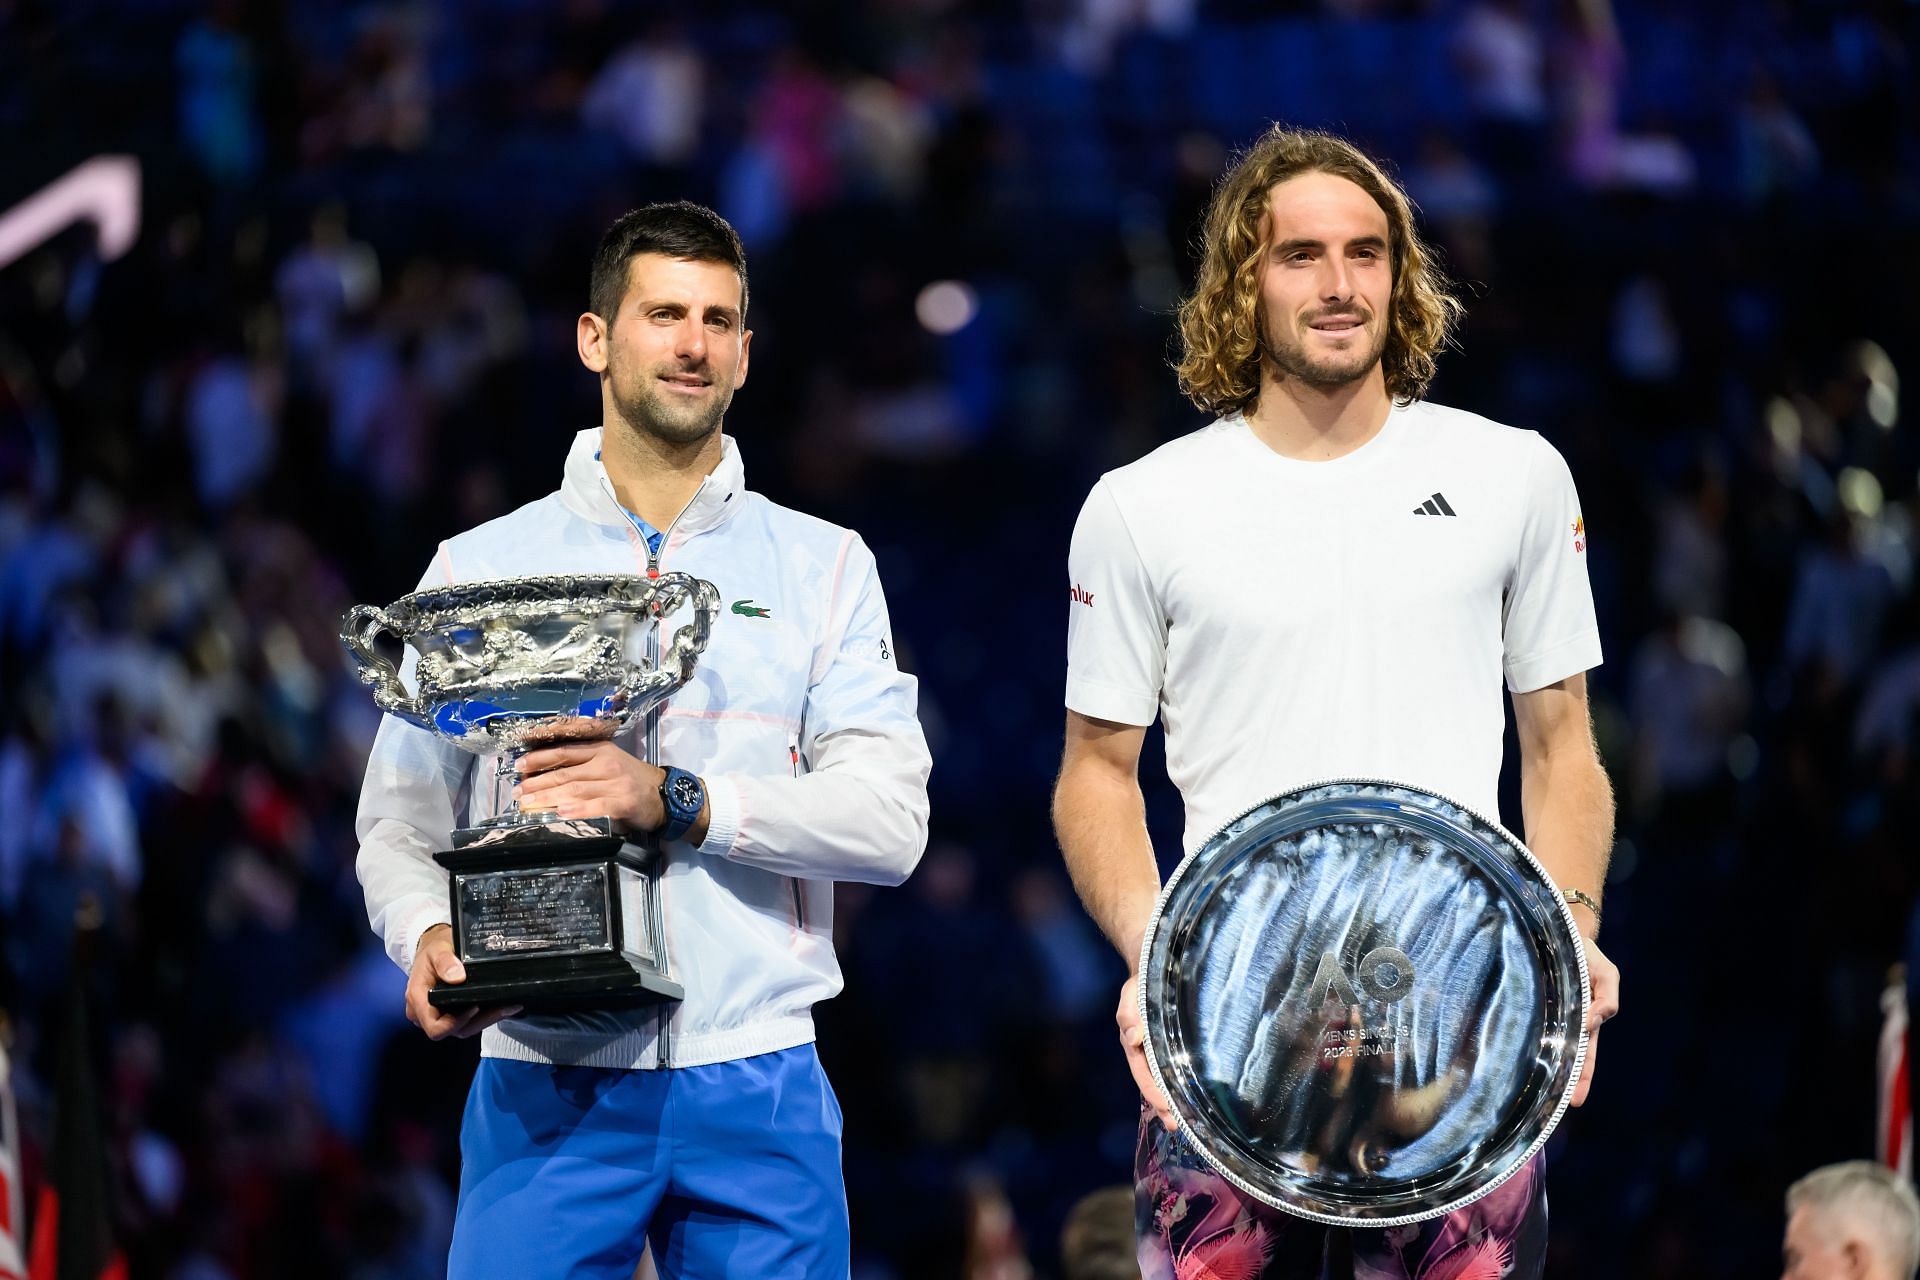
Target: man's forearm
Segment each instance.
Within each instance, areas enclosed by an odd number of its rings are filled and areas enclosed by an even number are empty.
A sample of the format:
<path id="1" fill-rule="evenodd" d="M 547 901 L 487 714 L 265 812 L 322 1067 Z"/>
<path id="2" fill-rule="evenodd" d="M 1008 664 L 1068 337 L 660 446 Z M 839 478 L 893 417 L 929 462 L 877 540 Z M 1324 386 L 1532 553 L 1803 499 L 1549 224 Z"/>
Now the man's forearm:
<path id="1" fill-rule="evenodd" d="M 1132 969 L 1138 962 L 1141 942 L 1160 889 L 1158 871 L 1145 823 L 1144 800 L 1136 780 L 1096 766 L 1068 766 L 1061 774 L 1054 796 L 1053 815 L 1056 832 L 1072 881 L 1085 908 Z"/>
<path id="2" fill-rule="evenodd" d="M 706 776 L 711 826 L 699 844 L 700 851 L 796 878 L 894 885 L 903 882 L 918 863 L 927 843 L 929 755 L 916 723 L 910 732 L 843 732 L 815 740 L 813 769 L 798 776 L 721 774 Z"/>
<path id="3" fill-rule="evenodd" d="M 1610 781 L 1590 743 L 1571 746 L 1522 765 L 1522 803 L 1526 842 L 1558 886 L 1565 890 L 1577 889 L 1600 901 L 1613 840 L 1615 807 Z M 1598 921 L 1585 906 L 1574 904 L 1574 916 L 1590 937 L 1597 932 Z"/>

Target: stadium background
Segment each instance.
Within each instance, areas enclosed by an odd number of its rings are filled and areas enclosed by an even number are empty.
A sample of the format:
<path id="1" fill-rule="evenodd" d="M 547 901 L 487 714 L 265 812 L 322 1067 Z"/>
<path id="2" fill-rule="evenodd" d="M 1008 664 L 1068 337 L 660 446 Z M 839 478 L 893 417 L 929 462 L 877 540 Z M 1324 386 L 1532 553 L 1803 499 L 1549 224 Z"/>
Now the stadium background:
<path id="1" fill-rule="evenodd" d="M 1598 732 L 1622 802 L 1604 940 L 1626 976 L 1594 1098 L 1551 1146 L 1554 1277 L 1772 1275 L 1786 1183 L 1821 1161 L 1872 1154 L 1882 988 L 1908 943 L 1920 818 L 1920 604 L 1912 583 L 1918 445 L 1898 376 L 1913 360 L 1920 258 L 1915 76 L 1920 6 L 1891 0 L 1664 5 L 1647 0 L 899 0 L 665 8 L 609 1 L 0 3 L 0 210 L 99 153 L 139 157 L 145 210 L 138 243 L 109 264 L 79 227 L 0 269 L 0 974 L 30 1187 L 44 1169 L 76 904 L 104 911 L 88 985 L 119 1239 L 138 1277 L 440 1276 L 472 1044 L 430 1045 L 400 1018 L 400 979 L 369 934 L 353 870 L 352 808 L 375 714 L 334 639 L 343 609 L 408 591 L 438 539 L 552 489 L 569 435 L 598 416 L 571 338 L 599 231 L 633 203 L 689 196 L 733 218 L 751 252 L 755 367 L 728 420 L 760 491 L 861 530 L 875 549 L 935 754 L 931 849 L 904 889 L 841 888 L 836 925 L 848 990 L 819 1011 L 821 1047 L 843 1103 L 859 1277 L 1057 1275 L 1059 1222 L 1079 1195 L 1125 1177 L 1135 1104 L 1110 1026 L 1120 969 L 1071 899 L 1045 813 L 1060 738 L 1067 531 L 1093 478 L 1199 422 L 1168 373 L 1169 311 L 1190 275 L 1195 219 L 1228 154 L 1273 119 L 1338 128 L 1393 161 L 1470 306 L 1432 397 L 1545 433 L 1580 482 L 1607 663 L 1592 676 Z M 1151 746 L 1145 767 L 1158 849 L 1178 852 L 1178 812 Z"/>

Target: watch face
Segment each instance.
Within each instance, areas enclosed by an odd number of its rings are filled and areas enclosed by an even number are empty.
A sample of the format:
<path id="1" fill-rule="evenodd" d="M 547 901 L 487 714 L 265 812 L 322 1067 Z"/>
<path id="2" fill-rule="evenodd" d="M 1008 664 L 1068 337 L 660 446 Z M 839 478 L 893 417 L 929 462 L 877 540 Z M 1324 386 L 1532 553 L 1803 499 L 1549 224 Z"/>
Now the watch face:
<path id="1" fill-rule="evenodd" d="M 703 789 L 697 777 L 683 774 L 674 777 L 670 784 L 670 793 L 675 808 L 686 811 L 697 811 L 704 799 Z"/>

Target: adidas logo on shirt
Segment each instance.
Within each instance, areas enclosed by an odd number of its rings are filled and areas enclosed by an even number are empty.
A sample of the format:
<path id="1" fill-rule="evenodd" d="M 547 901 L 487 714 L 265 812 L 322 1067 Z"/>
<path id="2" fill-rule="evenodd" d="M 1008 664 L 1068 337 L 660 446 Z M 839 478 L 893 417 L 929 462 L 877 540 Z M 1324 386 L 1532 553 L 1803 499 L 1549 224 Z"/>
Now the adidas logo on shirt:
<path id="1" fill-rule="evenodd" d="M 1434 515 L 1450 517 L 1454 517 L 1458 514 L 1451 508 L 1442 494 L 1436 492 L 1421 505 L 1413 509 L 1413 515 Z"/>

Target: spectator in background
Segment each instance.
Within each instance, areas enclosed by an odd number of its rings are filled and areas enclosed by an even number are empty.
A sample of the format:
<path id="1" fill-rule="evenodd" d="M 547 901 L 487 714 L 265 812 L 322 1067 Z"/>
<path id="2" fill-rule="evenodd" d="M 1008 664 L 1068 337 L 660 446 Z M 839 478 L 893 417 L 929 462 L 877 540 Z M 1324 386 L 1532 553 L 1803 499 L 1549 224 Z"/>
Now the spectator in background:
<path id="1" fill-rule="evenodd" d="M 1432 128 L 1423 133 L 1419 159 L 1407 175 L 1407 189 L 1428 221 L 1441 226 L 1481 222 L 1497 212 L 1499 193 L 1492 180 L 1443 128 Z"/>
<path id="2" fill-rule="evenodd" d="M 843 95 L 842 135 L 850 197 L 857 199 L 876 199 L 906 204 L 918 195 L 923 180 L 925 157 L 933 136 L 933 116 L 921 102 L 887 79 L 867 75 L 849 83 Z"/>
<path id="3" fill-rule="evenodd" d="M 272 469 L 278 447 L 282 381 L 264 318 L 255 317 L 242 344 L 232 344 L 208 361 L 195 376 L 187 397 L 186 419 L 195 459 L 196 484 L 203 504 L 212 509 L 226 508 L 249 491 Z"/>
<path id="4" fill-rule="evenodd" d="M 335 466 L 388 502 L 418 491 L 423 479 L 425 441 L 430 429 L 430 409 L 413 368 L 417 347 L 381 314 L 370 310 L 352 317 L 331 364 L 327 392 L 331 410 L 330 453 Z"/>
<path id="5" fill-rule="evenodd" d="M 1662 499 L 1656 513 L 1656 552 L 1653 558 L 1653 587 L 1658 604 L 1668 610 L 1696 614 L 1715 619 L 1724 618 L 1727 594 L 1728 562 L 1726 528 L 1729 495 L 1723 469 L 1710 457 L 1699 457 L 1689 462 L 1674 492 Z"/>
<path id="6" fill-rule="evenodd" d="M 115 717 L 110 699 L 95 707 L 92 732 L 69 737 L 65 749 L 55 754 L 43 783 L 42 804 L 32 819 L 36 852 L 54 858 L 68 857 L 108 875 L 118 892 L 131 893 L 138 885 L 143 871 L 137 824 L 122 767 L 102 752 L 102 729 Z"/>
<path id="7" fill-rule="evenodd" d="M 1627 280 L 1617 292 L 1613 308 L 1611 350 L 1615 369 L 1630 383 L 1645 386 L 1668 386 L 1675 382 L 1683 367 L 1685 352 L 1678 323 L 1665 284 L 1654 275 L 1644 273 Z"/>
<path id="8" fill-rule="evenodd" d="M 72 585 L 93 580 L 100 568 L 104 544 L 113 533 L 119 514 L 108 494 L 89 486 L 65 512 L 41 514 L 0 565 L 0 637 L 23 651 L 35 651 L 47 639 L 59 595 Z"/>
<path id="9" fill-rule="evenodd" d="M 178 114 L 182 139 L 207 176 L 220 186 L 239 186 L 252 176 L 260 164 L 265 149 L 254 107 L 255 55 L 241 27 L 245 7 L 236 0 L 219 0 L 204 17 L 186 29 L 176 43 L 175 60 L 178 77 Z"/>
<path id="10" fill-rule="evenodd" d="M 334 350 L 343 317 L 365 310 L 378 300 L 381 279 L 378 259 L 371 247 L 349 236 L 344 207 L 331 201 L 317 210 L 311 221 L 308 238 L 287 257 L 275 275 L 275 291 L 280 307 L 290 376 L 295 390 L 305 392 L 323 377 Z"/>
<path id="11" fill-rule="evenodd" d="M 1912 1280 L 1920 1269 L 1920 1204 L 1912 1187 L 1888 1169 L 1867 1161 L 1849 1161 L 1819 1168 L 1793 1184 L 1785 1195 L 1788 1220 L 1784 1241 L 1782 1280 Z"/>
<path id="12" fill-rule="evenodd" d="M 424 49 L 426 11 L 397 5 L 387 8 L 369 7 L 358 12 L 361 30 L 349 67 L 349 78 L 336 118 L 349 149 L 385 148 L 400 152 L 417 151 L 430 140 L 432 129 L 432 86 Z"/>
<path id="13" fill-rule="evenodd" d="M 1104 1187 L 1081 1198 L 1070 1211 L 1062 1231 L 1061 1258 L 1064 1280 L 1139 1280 L 1141 1273 L 1135 1254 L 1134 1231 L 1134 1198 L 1131 1186 Z"/>
<path id="14" fill-rule="evenodd" d="M 1908 770 L 1920 745 L 1915 740 L 1916 727 L 1920 727 L 1920 594 L 1909 594 L 1891 628 L 1893 642 L 1886 646 L 1886 655 L 1868 676 L 1854 726 L 1853 745 L 1858 761 L 1876 776 L 1890 779 Z"/>
<path id="15" fill-rule="evenodd" d="M 1635 652 L 1629 717 L 1634 727 L 1633 792 L 1639 810 L 1648 817 L 1659 812 L 1664 802 L 1692 799 L 1709 812 L 1702 816 L 1713 826 L 1724 820 L 1724 784 L 1730 781 L 1729 756 L 1736 737 L 1743 732 L 1749 697 L 1745 646 L 1734 629 L 1712 619 L 1675 613 Z"/>
<path id="16" fill-rule="evenodd" d="M 47 765 L 47 744 L 37 716 L 30 711 L 8 726 L 5 736 L 0 738 L 0 813 L 11 815 L 31 814 L 38 802 Z M 33 847 L 30 837 L 32 823 L 15 817 L 0 823 L 0 915 L 11 913 L 18 898 Z"/>
<path id="17" fill-rule="evenodd" d="M 1877 645 L 1881 623 L 1894 594 L 1892 579 L 1883 565 L 1864 554 L 1859 544 L 1864 521 L 1838 506 L 1825 521 L 1825 537 L 1800 563 L 1786 625 L 1785 654 L 1792 669 L 1812 671 L 1818 683 L 1849 689 L 1860 678 Z"/>
<path id="18" fill-rule="evenodd" d="M 1543 79 L 1546 59 L 1544 40 L 1528 12 L 1528 0 L 1475 0 L 1465 10 L 1453 37 L 1452 54 L 1474 121 L 1481 148 L 1495 166 L 1506 173 L 1519 173 L 1529 166 L 1541 151 L 1549 107 Z"/>
<path id="19" fill-rule="evenodd" d="M 720 182 L 721 210 L 737 227 L 741 240 L 751 248 L 772 247 L 785 238 L 794 220 L 828 205 L 840 192 L 838 144 L 842 135 L 842 103 L 838 89 L 805 49 L 789 43 L 774 51 L 763 83 L 750 108 L 747 132 L 726 162 Z"/>
<path id="20" fill-rule="evenodd" d="M 1576 181 L 1593 189 L 1621 189 L 1673 195 L 1693 188 L 1697 167 L 1691 153 L 1675 138 L 1658 133 L 1627 134 L 1620 127 L 1621 98 L 1627 81 L 1627 49 L 1620 35 L 1611 0 L 1562 0 L 1563 27 L 1557 53 L 1560 126 L 1564 165 Z"/>
<path id="21" fill-rule="evenodd" d="M 692 161 L 701 133 L 706 75 L 705 63 L 678 23 L 663 23 L 613 55 L 588 87 L 580 108 L 582 120 L 590 127 L 614 134 L 636 158 L 649 165 L 675 170 Z"/>
<path id="22" fill-rule="evenodd" d="M 1776 77 L 1764 68 L 1755 68 L 1735 117 L 1735 143 L 1741 195 L 1751 204 L 1759 204 L 1807 185 L 1818 173 L 1820 158 L 1817 144 L 1803 119 L 1784 95 Z"/>
<path id="23" fill-rule="evenodd" d="M 1057 27 L 1043 20 L 1039 34 L 1052 43 L 1061 63 L 1083 75 L 1096 76 L 1106 72 L 1115 46 L 1134 30 L 1148 30 L 1162 37 L 1177 36 L 1192 27 L 1197 0 L 1071 0 L 1063 6 L 1034 6 L 1057 21 Z"/>

